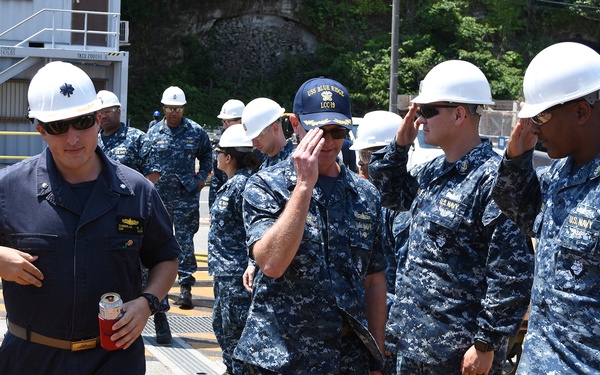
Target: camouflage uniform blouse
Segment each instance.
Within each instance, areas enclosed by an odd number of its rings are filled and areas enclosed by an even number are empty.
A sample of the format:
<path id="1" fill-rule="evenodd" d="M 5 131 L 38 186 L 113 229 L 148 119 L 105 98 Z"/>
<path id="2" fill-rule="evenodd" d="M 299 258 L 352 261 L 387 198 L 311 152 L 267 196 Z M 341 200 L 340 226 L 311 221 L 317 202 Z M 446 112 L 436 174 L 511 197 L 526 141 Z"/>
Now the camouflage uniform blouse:
<path id="1" fill-rule="evenodd" d="M 217 192 L 215 203 L 211 208 L 211 220 L 208 238 L 208 258 L 209 274 L 215 276 L 242 276 L 247 266 L 248 260 L 248 251 L 245 240 L 246 236 L 244 227 L 242 209 L 243 193 L 247 180 L 251 173 L 248 169 L 244 168 L 237 171 Z"/>
<path id="2" fill-rule="evenodd" d="M 132 128 L 122 123 L 120 129 L 109 137 L 103 137 L 103 130 L 98 135 L 98 145 L 107 156 L 113 160 L 117 161 L 141 173 L 142 173 L 144 159 L 141 152 L 143 145 L 145 133 L 136 128 Z"/>
<path id="3" fill-rule="evenodd" d="M 328 201 L 323 196 L 320 187 L 314 188 L 302 240 L 296 255 L 282 277 L 275 279 L 260 273 L 255 281 L 253 301 L 243 334 L 235 351 L 235 358 L 278 373 L 289 374 L 339 374 L 340 358 L 350 353 L 340 353 L 344 320 L 351 326 L 374 357 L 381 358 L 374 340 L 367 329 L 365 290 L 366 275 L 384 271 L 386 266 L 380 239 L 381 221 L 380 196 L 372 184 L 342 166 L 340 175 Z M 259 240 L 278 218 L 288 201 L 296 183 L 296 176 L 292 160 L 288 157 L 286 161 L 253 175 L 248 181 L 244 193 L 244 219 L 249 247 Z"/>
<path id="4" fill-rule="evenodd" d="M 184 117 L 181 124 L 177 127 L 173 128 L 168 127 L 164 120 L 160 121 L 147 132 L 142 153 L 146 158 L 144 168 L 144 176 L 157 171 L 162 174 L 156 186 L 161 195 L 170 193 L 169 189 L 172 185 L 165 186 L 168 181 L 179 181 L 189 193 L 198 189 L 198 179 L 205 181 L 212 168 L 212 149 L 208 135 L 204 129 L 197 123 Z M 195 167 L 196 158 L 199 162 L 199 169 L 197 175 Z"/>
<path id="5" fill-rule="evenodd" d="M 397 269 L 396 300 L 391 310 L 387 330 L 395 332 L 398 340 L 398 354 L 421 362 L 445 366 L 459 366 L 463 355 L 476 339 L 483 339 L 495 346 L 497 357 L 504 357 L 506 336 L 515 336 L 528 306 L 533 268 L 532 254 L 527 241 L 515 224 L 504 216 L 490 197 L 493 179 L 500 157 L 493 151 L 489 141 L 485 140 L 454 164 L 445 165 L 445 155 L 417 166 L 409 173 L 406 168 L 409 147 L 397 146 L 394 141 L 384 149 L 375 153 L 370 165 L 370 176 L 381 192 L 383 204 L 393 209 L 410 210 L 412 216 L 407 243 L 406 261 Z"/>
<path id="6" fill-rule="evenodd" d="M 518 374 L 596 374 L 600 371 L 600 155 L 576 171 L 571 157 L 558 160 L 537 176 L 532 167 L 532 153 L 527 153 L 520 157 L 502 161 L 493 194 L 501 209 L 517 223 L 523 231 L 537 239 L 535 257 L 536 267 L 529 324 L 523 353 L 518 370 Z"/>

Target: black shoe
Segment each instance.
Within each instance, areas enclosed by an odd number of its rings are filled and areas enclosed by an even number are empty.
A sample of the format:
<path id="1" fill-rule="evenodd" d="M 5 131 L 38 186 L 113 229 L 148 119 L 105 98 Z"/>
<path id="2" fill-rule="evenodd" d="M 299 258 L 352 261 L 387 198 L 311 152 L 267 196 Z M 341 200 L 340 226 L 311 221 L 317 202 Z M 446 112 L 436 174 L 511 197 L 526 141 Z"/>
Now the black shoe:
<path id="1" fill-rule="evenodd" d="M 155 327 L 156 335 L 156 339 L 157 343 L 162 344 L 170 344 L 172 337 L 170 330 L 169 324 L 165 312 L 158 312 L 160 313 L 155 313 L 154 318 Z"/>
<path id="2" fill-rule="evenodd" d="M 191 290 L 191 286 L 181 286 L 180 289 L 181 294 L 180 295 L 179 299 L 175 303 L 175 305 L 179 305 L 181 310 L 182 309 L 187 310 L 189 309 L 193 309 L 194 308 L 192 300 Z"/>

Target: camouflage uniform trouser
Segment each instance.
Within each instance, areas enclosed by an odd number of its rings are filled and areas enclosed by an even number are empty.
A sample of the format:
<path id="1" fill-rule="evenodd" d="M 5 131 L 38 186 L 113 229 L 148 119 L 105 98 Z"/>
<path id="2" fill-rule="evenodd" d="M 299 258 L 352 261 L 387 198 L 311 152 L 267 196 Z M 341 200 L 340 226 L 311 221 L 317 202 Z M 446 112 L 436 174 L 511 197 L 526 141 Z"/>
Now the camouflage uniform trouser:
<path id="1" fill-rule="evenodd" d="M 179 257 L 179 265 L 178 269 L 179 281 L 179 285 L 192 287 L 195 283 L 194 273 L 197 269 L 197 264 L 195 256 L 193 238 L 199 227 L 199 189 L 189 192 L 179 183 L 179 189 L 175 191 L 168 191 L 161 194 L 161 197 L 171 217 L 174 226 L 175 236 L 181 248 L 181 253 Z"/>
<path id="2" fill-rule="evenodd" d="M 232 368 L 234 374 L 241 374 L 242 369 L 240 364 L 232 360 L 232 355 L 241 335 L 245 325 L 252 297 L 252 295 L 244 288 L 243 281 L 241 276 L 215 276 L 213 279 L 213 287 L 215 299 L 213 310 L 213 330 L 222 350 L 223 363 L 229 368 Z"/>
<path id="3" fill-rule="evenodd" d="M 366 348 L 356 333 L 352 331 L 343 337 L 340 350 L 342 354 L 340 360 L 339 369 L 338 374 L 349 375 L 370 375 L 370 356 Z M 279 373 L 270 371 L 244 362 L 243 371 L 243 375 L 276 375 Z M 299 364 L 299 368 L 292 369 L 290 373 L 299 374 L 307 374 L 306 369 L 301 368 L 302 364 Z M 320 354 L 315 351 L 314 355 L 318 356 Z M 257 336 L 256 340 L 261 340 Z"/>
<path id="4" fill-rule="evenodd" d="M 461 369 L 462 355 L 449 362 L 438 365 L 434 365 L 420 362 L 410 358 L 398 355 L 397 362 L 397 375 L 461 375 Z M 495 351 L 494 359 L 488 375 L 503 375 L 503 365 L 506 360 L 506 348 L 508 341 L 506 337 L 501 340 L 500 349 Z"/>

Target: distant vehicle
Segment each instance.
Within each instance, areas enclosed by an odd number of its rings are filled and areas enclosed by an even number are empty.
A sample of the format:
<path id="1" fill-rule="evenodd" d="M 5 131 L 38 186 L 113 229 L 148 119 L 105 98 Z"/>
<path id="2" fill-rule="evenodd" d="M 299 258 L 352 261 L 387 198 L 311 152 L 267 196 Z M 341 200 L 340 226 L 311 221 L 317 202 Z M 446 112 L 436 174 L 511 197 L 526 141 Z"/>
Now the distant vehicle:
<path id="1" fill-rule="evenodd" d="M 407 169 L 410 169 L 414 166 L 431 160 L 440 155 L 444 154 L 443 150 L 440 147 L 431 145 L 426 143 L 424 139 L 424 133 L 422 129 L 419 129 L 417 137 L 411 146 L 409 152 L 407 165 Z"/>

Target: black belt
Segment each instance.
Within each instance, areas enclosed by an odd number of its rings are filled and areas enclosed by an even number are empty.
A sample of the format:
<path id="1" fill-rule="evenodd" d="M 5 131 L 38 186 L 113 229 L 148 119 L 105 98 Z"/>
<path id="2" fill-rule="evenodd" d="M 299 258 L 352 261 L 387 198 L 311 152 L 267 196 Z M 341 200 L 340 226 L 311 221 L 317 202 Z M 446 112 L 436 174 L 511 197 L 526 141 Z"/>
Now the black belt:
<path id="1" fill-rule="evenodd" d="M 61 340 L 45 336 L 26 329 L 8 321 L 7 320 L 8 331 L 15 336 L 26 341 L 57 348 L 73 351 L 78 351 L 92 349 L 99 345 L 100 341 L 99 337 L 84 340 L 74 341 Z"/>

